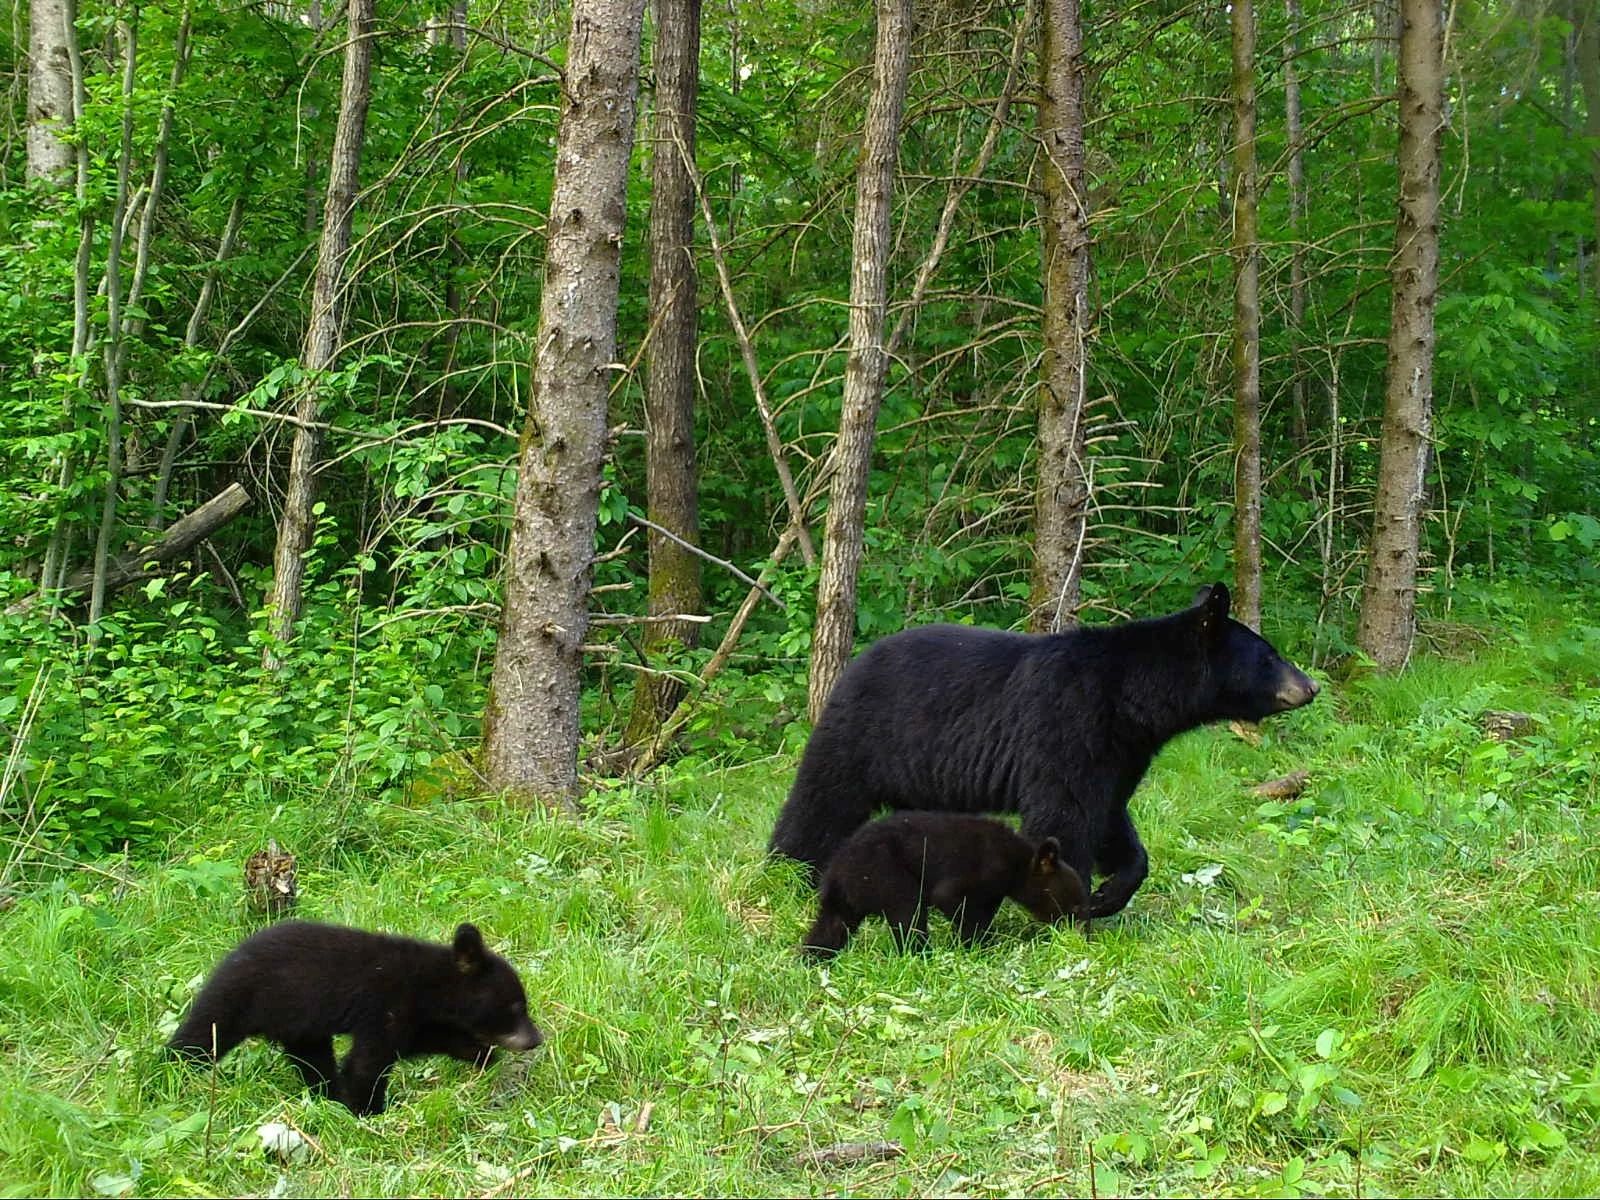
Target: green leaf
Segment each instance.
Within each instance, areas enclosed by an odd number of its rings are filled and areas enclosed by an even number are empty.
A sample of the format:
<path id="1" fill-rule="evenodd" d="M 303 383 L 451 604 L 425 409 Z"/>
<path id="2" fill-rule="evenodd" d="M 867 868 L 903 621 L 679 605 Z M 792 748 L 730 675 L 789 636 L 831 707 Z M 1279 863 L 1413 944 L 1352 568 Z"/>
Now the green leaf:
<path id="1" fill-rule="evenodd" d="M 1259 1096 L 1256 1103 L 1257 1112 L 1264 1116 L 1272 1116 L 1283 1111 L 1287 1107 L 1288 1097 L 1286 1093 L 1279 1091 L 1268 1091 Z"/>

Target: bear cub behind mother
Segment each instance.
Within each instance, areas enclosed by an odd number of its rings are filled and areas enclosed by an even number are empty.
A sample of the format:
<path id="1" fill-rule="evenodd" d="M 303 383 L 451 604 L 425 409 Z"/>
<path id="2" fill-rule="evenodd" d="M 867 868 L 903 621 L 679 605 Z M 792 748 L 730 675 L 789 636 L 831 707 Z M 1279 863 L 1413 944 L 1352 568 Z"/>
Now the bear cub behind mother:
<path id="1" fill-rule="evenodd" d="M 1056 837 L 1063 861 L 1088 882 L 1094 870 L 1105 877 L 1083 915 L 1097 919 L 1121 911 L 1148 874 L 1148 857 L 1128 814 L 1128 802 L 1154 755 L 1171 738 L 1205 724 L 1230 719 L 1254 721 L 1305 705 L 1317 695 L 1318 685 L 1245 625 L 1229 618 L 1229 591 L 1220 582 L 1200 591 L 1192 607 L 1166 617 L 1034 636 L 953 624 L 913 628 L 879 640 L 851 662 L 836 685 L 810 739 L 772 837 L 771 851 L 807 864 L 814 883 L 845 838 L 882 808 L 1021 813 L 1023 834 L 1036 841 Z"/>

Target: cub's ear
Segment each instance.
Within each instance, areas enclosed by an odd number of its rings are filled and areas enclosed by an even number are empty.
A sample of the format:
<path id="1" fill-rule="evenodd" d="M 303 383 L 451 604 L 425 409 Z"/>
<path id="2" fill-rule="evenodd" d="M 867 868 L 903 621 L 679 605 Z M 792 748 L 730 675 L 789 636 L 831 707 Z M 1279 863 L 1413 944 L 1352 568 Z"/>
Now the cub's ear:
<path id="1" fill-rule="evenodd" d="M 1219 631 L 1228 617 L 1231 599 L 1228 587 L 1223 583 L 1219 582 L 1202 588 L 1197 592 L 1193 608 L 1198 613 L 1199 625 L 1202 632 L 1209 634 Z"/>
<path id="2" fill-rule="evenodd" d="M 457 969 L 464 974 L 472 972 L 482 965 L 486 952 L 481 933 L 474 924 L 462 923 L 456 930 L 453 943 L 453 948 Z"/>
<path id="3" fill-rule="evenodd" d="M 1053 837 L 1048 837 L 1041 842 L 1036 853 L 1035 862 L 1035 869 L 1041 873 L 1047 873 L 1055 871 L 1058 867 L 1060 847 L 1057 839 Z"/>

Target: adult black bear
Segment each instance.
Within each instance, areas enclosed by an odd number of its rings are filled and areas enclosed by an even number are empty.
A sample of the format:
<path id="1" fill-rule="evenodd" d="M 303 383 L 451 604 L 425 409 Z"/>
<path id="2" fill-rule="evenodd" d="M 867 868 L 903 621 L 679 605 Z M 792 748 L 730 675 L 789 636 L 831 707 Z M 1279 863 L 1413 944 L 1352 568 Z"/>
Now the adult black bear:
<path id="1" fill-rule="evenodd" d="M 802 948 L 813 958 L 837 954 L 867 915 L 881 915 L 887 920 L 898 944 L 926 937 L 928 908 L 936 908 L 949 917 L 962 941 L 971 944 L 984 937 L 1004 899 L 1012 898 L 1042 922 L 1050 923 L 1081 912 L 1089 896 L 1080 875 L 1059 861 L 1059 846 L 1053 837 L 1036 845 L 999 821 L 968 815 L 904 811 L 859 827 L 838 849 L 821 880 L 818 916 Z"/>
<path id="2" fill-rule="evenodd" d="M 883 638 L 857 657 L 841 676 L 810 739 L 772 837 L 770 850 L 807 864 L 815 881 L 842 842 L 879 808 L 1021 812 L 1023 832 L 1032 839 L 1057 838 L 1065 861 L 1088 883 L 1093 869 L 1108 877 L 1091 896 L 1085 916 L 1095 920 L 1121 911 L 1148 874 L 1148 857 L 1127 812 L 1128 801 L 1159 747 L 1182 732 L 1225 719 L 1256 720 L 1310 703 L 1318 686 L 1251 630 L 1228 617 L 1229 591 L 1220 583 L 1200 591 L 1193 607 L 1165 617 L 1045 635 L 1028 635 L 955 625 L 918 627 Z"/>
<path id="3" fill-rule="evenodd" d="M 249 1036 L 262 1036 L 281 1044 L 309 1088 L 332 1095 L 358 1114 L 379 1113 L 385 1108 L 386 1075 L 399 1059 L 439 1053 L 484 1065 L 497 1047 L 522 1051 L 542 1044 L 542 1034 L 529 1018 L 524 990 L 513 967 L 487 949 L 475 925 L 460 924 L 450 946 L 308 922 L 284 922 L 245 938 L 216 968 L 168 1045 L 170 1052 L 191 1060 L 218 1060 Z M 335 1065 L 332 1037 L 350 1033 L 352 1045 L 343 1065 Z"/>

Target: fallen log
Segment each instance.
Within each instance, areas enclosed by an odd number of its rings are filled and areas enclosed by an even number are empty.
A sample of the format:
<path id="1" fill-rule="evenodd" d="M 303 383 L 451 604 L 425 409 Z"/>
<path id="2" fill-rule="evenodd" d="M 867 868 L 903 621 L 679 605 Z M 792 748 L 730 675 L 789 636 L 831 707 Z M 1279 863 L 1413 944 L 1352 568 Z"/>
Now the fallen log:
<path id="1" fill-rule="evenodd" d="M 108 594 L 152 575 L 155 568 L 180 557 L 221 528 L 249 506 L 251 497 L 240 483 L 235 482 L 223 491 L 174 523 L 155 541 L 134 552 L 119 556 L 108 566 L 105 587 Z M 64 596 L 85 591 L 92 585 L 94 574 L 92 566 L 73 571 L 63 582 L 60 593 Z M 7 607 L 7 615 L 28 611 L 40 598 L 37 592 Z"/>
<path id="2" fill-rule="evenodd" d="M 1261 783 L 1252 789 L 1252 794 L 1260 797 L 1284 800 L 1295 798 L 1303 792 L 1310 778 L 1310 773 L 1306 770 L 1297 770 L 1285 776 Z"/>
<path id="3" fill-rule="evenodd" d="M 899 1157 L 905 1153 L 903 1146 L 894 1141 L 876 1141 L 872 1142 L 846 1142 L 793 1155 L 791 1161 L 794 1166 L 800 1168 L 815 1168 L 835 1166 L 850 1166 L 876 1162 Z"/>

